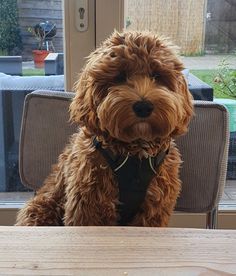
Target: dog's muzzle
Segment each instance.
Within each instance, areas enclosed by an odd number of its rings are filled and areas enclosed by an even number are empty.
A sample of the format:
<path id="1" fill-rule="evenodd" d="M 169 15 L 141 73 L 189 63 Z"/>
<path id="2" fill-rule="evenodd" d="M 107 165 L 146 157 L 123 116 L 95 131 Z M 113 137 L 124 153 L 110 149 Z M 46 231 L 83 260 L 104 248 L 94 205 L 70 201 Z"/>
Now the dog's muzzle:
<path id="1" fill-rule="evenodd" d="M 149 117 L 151 114 L 154 108 L 153 104 L 149 101 L 144 100 L 140 101 L 137 101 L 137 102 L 133 104 L 133 110 L 135 113 L 137 117 L 146 118 L 144 117 Z"/>

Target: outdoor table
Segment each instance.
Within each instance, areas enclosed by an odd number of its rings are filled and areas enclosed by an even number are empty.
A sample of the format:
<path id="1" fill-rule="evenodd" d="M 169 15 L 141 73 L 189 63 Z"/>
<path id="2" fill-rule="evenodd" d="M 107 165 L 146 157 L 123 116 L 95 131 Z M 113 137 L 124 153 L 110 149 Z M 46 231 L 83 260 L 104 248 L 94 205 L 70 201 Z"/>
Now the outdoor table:
<path id="1" fill-rule="evenodd" d="M 1 226 L 0 231 L 0 275 L 97 275 L 114 275 L 137 275 L 178 275 L 236 275 L 236 230 L 216 230 L 194 229 L 168 228 L 122 227 L 13 227 Z"/>

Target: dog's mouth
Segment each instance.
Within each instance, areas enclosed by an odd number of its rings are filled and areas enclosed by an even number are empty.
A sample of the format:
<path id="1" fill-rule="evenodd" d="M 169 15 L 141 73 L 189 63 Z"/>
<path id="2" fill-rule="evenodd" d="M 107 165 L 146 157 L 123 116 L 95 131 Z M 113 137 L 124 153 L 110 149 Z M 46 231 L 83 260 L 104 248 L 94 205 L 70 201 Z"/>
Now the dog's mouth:
<path id="1" fill-rule="evenodd" d="M 123 137 L 127 139 L 125 140 L 128 142 L 132 142 L 138 140 L 142 140 L 147 142 L 151 142 L 156 140 L 157 139 L 163 139 L 169 136 L 172 130 L 173 130 L 168 123 L 160 125 L 161 124 L 155 123 L 151 121 L 146 121 L 142 120 L 144 121 L 136 122 L 123 130 Z"/>
<path id="2" fill-rule="evenodd" d="M 148 122 L 143 121 L 134 124 L 128 128 L 127 129 L 126 131 L 131 140 L 137 140 L 139 139 L 147 141 L 152 141 L 153 139 L 153 130 L 151 126 Z"/>

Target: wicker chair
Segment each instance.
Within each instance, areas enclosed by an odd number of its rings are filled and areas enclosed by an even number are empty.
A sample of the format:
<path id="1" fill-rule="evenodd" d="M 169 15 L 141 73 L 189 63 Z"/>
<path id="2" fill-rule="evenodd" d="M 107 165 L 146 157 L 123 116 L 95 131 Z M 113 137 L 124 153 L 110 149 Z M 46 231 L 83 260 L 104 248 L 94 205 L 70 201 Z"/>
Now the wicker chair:
<path id="1" fill-rule="evenodd" d="M 217 210 L 218 204 L 224 189 L 227 165 L 229 133 L 228 124 L 228 114 L 224 106 L 210 102 L 195 101 L 195 111 L 196 115 L 191 122 L 189 131 L 187 135 L 180 137 L 177 141 L 184 162 L 181 172 L 181 178 L 183 182 L 182 191 L 177 203 L 176 210 L 181 211 L 195 213 L 207 213 L 207 217 L 206 228 L 216 228 L 217 222 Z M 20 173 L 23 184 L 26 186 L 36 190 L 41 186 L 43 181 L 50 171 L 51 165 L 57 161 L 57 157 L 63 149 L 68 140 L 69 135 L 76 131 L 76 126 L 69 123 L 68 106 L 75 93 L 44 91 L 36 91 L 26 96 L 22 123 L 20 145 Z"/>

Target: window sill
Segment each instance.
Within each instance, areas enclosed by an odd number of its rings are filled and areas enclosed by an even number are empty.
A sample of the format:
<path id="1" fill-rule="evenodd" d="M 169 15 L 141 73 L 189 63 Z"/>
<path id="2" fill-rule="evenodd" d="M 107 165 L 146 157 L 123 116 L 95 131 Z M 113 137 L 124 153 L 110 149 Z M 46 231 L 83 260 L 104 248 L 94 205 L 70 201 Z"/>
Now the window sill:
<path id="1" fill-rule="evenodd" d="M 1 192 L 0 195 L 0 209 L 19 209 L 23 207 L 26 201 L 33 197 L 34 193 L 35 192 Z"/>
<path id="2" fill-rule="evenodd" d="M 26 201 L 27 201 L 34 196 L 34 192 L 1 192 L 0 195 L 0 209 L 18 209 L 23 207 Z M 224 193 L 220 202 L 219 207 L 219 211 L 222 212 L 236 212 L 236 180 L 228 180 L 225 187 Z"/>

